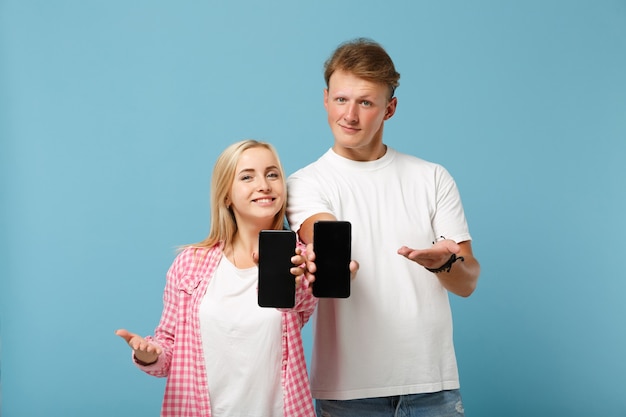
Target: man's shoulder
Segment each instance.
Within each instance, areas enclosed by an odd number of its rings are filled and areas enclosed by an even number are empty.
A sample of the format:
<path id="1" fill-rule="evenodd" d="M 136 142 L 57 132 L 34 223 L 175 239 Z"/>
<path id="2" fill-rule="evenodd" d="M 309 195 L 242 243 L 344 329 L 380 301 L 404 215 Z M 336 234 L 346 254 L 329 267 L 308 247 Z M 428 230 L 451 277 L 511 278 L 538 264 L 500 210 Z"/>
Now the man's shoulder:
<path id="1" fill-rule="evenodd" d="M 399 163 L 407 164 L 408 165 L 433 169 L 444 168 L 441 164 L 419 157 L 415 155 L 389 148 L 392 153 L 394 160 L 394 162 Z"/>
<path id="2" fill-rule="evenodd" d="M 316 175 L 316 172 L 324 171 L 323 167 L 327 164 L 326 159 L 327 152 L 320 156 L 320 157 L 304 166 L 298 169 L 294 172 L 288 176 L 288 180 L 293 180 L 291 179 L 298 178 L 307 177 L 311 175 Z"/>

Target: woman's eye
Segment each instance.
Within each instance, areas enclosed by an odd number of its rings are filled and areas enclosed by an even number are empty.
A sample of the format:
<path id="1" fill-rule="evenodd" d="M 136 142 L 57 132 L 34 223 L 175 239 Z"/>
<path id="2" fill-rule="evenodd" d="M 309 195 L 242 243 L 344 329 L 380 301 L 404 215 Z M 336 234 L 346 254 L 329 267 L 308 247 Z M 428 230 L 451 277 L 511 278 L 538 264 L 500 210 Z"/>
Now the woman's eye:
<path id="1" fill-rule="evenodd" d="M 267 177 L 268 175 L 269 178 L 276 179 L 280 177 L 279 173 L 275 172 L 271 172 L 272 173 L 268 173 Z"/>

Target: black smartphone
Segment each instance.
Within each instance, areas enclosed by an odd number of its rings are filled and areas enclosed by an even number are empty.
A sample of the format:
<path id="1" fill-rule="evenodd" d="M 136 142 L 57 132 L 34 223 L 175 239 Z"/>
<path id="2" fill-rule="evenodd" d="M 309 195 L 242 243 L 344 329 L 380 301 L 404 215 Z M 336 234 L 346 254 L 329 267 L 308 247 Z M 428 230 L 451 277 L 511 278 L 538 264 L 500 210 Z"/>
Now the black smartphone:
<path id="1" fill-rule="evenodd" d="M 296 233 L 289 230 L 261 230 L 259 237 L 258 280 L 258 305 L 262 307 L 291 308 L 295 307 L 295 276 L 290 273 L 290 269 L 294 266 L 290 259 L 295 255 L 296 241 Z"/>
<path id="2" fill-rule="evenodd" d="M 313 240 L 313 249 L 315 253 L 315 261 L 316 267 L 315 280 L 312 284 L 313 295 L 319 298 L 348 298 L 350 294 L 350 274 L 349 265 L 351 258 L 351 223 L 344 221 L 319 221 L 314 223 Z"/>

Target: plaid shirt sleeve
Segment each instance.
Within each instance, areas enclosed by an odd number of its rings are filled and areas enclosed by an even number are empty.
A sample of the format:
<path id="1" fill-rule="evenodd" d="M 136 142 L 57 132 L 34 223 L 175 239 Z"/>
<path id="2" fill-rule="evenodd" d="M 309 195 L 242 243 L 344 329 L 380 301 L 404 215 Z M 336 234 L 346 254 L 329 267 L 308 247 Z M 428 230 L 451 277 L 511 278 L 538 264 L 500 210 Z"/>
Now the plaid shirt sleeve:
<path id="1" fill-rule="evenodd" d="M 313 312 L 317 304 L 317 299 L 307 292 L 305 287 L 300 287 L 297 293 L 298 297 L 296 307 L 290 311 L 283 312 L 283 359 L 282 378 L 285 402 L 284 407 L 284 417 L 315 417 L 306 364 L 301 333 L 301 329 Z"/>
<path id="2" fill-rule="evenodd" d="M 301 330 L 316 308 L 318 300 L 308 290 L 308 285 L 306 281 L 296 290 L 296 303 L 293 309 L 283 311 L 283 365 L 282 374 L 283 388 L 285 395 L 284 413 L 285 417 L 315 417 L 314 409 L 303 346 Z"/>
<path id="3" fill-rule="evenodd" d="M 163 351 L 156 363 L 146 367 L 137 365 L 145 372 L 154 376 L 167 378 L 161 413 L 161 417 L 210 417 L 210 403 L 199 324 L 198 309 L 209 282 L 221 258 L 221 248 L 215 247 L 209 250 L 193 248 L 186 249 L 177 256 L 168 272 L 163 298 L 163 310 L 161 318 L 154 335 L 146 338 L 161 347 Z"/>

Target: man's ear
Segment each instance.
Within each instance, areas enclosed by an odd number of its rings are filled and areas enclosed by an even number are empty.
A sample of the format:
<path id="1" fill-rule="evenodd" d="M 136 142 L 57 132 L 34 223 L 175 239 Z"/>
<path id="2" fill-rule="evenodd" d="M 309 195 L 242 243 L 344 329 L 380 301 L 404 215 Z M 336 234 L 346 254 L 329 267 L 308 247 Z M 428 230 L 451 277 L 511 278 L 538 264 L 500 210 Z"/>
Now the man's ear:
<path id="1" fill-rule="evenodd" d="M 391 118 L 395 113 L 397 105 L 397 98 L 393 97 L 389 102 L 386 109 L 385 113 L 384 120 L 387 120 Z"/>

